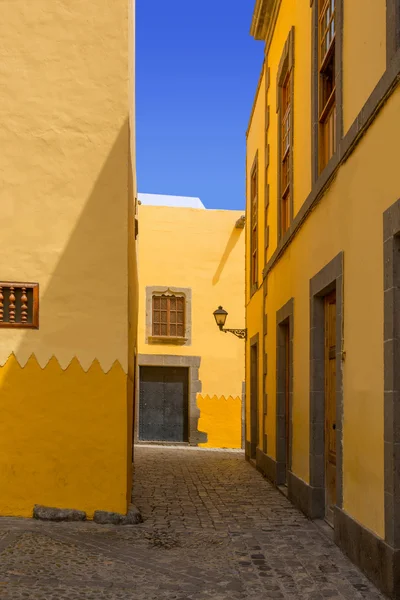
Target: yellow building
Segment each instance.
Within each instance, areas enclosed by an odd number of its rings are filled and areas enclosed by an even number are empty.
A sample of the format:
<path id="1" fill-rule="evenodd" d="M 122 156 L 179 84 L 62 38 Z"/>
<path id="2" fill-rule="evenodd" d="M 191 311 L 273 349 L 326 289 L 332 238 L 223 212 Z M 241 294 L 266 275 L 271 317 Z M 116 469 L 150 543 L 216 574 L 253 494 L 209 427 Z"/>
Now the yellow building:
<path id="1" fill-rule="evenodd" d="M 294 0 L 256 0 L 250 34 L 265 44 L 265 55 L 247 134 L 246 293 L 248 340 L 246 345 L 247 403 L 246 454 L 267 477 L 277 484 L 311 519 L 325 519 L 332 525 L 336 542 L 387 594 L 400 598 L 400 454 L 400 347 L 399 245 L 400 221 L 400 188 L 396 142 L 400 133 L 399 47 L 400 5 L 397 0 L 316 0 L 298 3 Z"/>
<path id="2" fill-rule="evenodd" d="M 73 7 L 62 1 L 2 2 L 0 26 L 0 148 L 0 227 L 2 252 L 0 280 L 0 515 L 31 516 L 35 503 L 52 507 L 82 509 L 90 518 L 96 509 L 126 513 L 131 494 L 132 428 L 136 323 L 135 185 L 134 106 L 134 24 L 133 3 L 127 0 L 73 2 Z"/>
<path id="3" fill-rule="evenodd" d="M 140 205 L 139 210 L 140 230 L 138 250 L 139 266 L 138 391 L 136 439 L 140 441 L 161 441 L 213 447 L 242 448 L 242 396 L 244 376 L 244 341 L 229 334 L 220 333 L 212 313 L 221 303 L 229 312 L 227 326 L 244 327 L 244 244 L 243 211 L 206 210 L 199 199 L 157 195 L 139 194 Z"/>

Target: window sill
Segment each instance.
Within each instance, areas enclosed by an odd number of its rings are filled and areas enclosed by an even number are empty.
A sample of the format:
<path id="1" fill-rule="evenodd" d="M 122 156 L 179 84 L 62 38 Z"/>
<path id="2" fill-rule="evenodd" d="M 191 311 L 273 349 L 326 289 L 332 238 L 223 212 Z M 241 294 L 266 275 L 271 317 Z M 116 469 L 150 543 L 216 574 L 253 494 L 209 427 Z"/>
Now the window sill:
<path id="1" fill-rule="evenodd" d="M 157 344 L 178 345 L 185 345 L 188 340 L 188 338 L 181 337 L 153 336 L 149 336 L 148 339 L 148 343 L 151 344 Z"/>

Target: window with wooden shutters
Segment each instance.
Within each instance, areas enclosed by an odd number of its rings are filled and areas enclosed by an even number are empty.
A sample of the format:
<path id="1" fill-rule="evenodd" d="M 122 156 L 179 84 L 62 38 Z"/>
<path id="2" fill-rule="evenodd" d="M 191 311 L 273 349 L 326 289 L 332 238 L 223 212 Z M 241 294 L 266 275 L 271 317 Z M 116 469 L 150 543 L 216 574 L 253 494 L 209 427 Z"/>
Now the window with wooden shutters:
<path id="1" fill-rule="evenodd" d="M 251 254 L 250 259 L 251 263 L 250 268 L 251 288 L 256 287 L 258 282 L 258 273 L 257 275 L 258 267 L 258 158 L 256 157 L 251 173 L 250 186 L 250 203 L 251 217 L 250 221 L 251 227 L 251 241 L 250 246 Z"/>
<path id="2" fill-rule="evenodd" d="M 157 337 L 184 338 L 185 332 L 185 299 L 183 296 L 169 295 L 161 294 L 163 295 L 153 295 L 152 304 L 152 336 Z"/>
<path id="3" fill-rule="evenodd" d="M 291 139 L 291 114 L 292 110 L 291 93 L 291 73 L 288 72 L 282 87 L 281 98 L 281 164 L 281 200 L 280 220 L 281 236 L 285 233 L 289 226 L 290 218 L 291 174 L 291 152 L 292 148 Z"/>
<path id="4" fill-rule="evenodd" d="M 319 170 L 322 171 L 336 151 L 336 76 L 335 53 L 336 27 L 336 0 L 318 0 L 319 15 L 318 24 L 318 40 L 319 46 L 318 50 L 319 72 Z"/>
<path id="5" fill-rule="evenodd" d="M 0 282 L 0 328 L 26 328 L 37 329 L 39 326 L 39 288 L 38 284 L 26 283 L 22 283 Z"/>
<path id="6" fill-rule="evenodd" d="M 285 43 L 279 65 L 277 75 L 277 98 L 276 102 L 278 117 L 278 238 L 280 239 L 289 228 L 293 214 L 293 108 L 294 86 L 294 40 L 295 32 L 294 27 L 292 27 Z"/>

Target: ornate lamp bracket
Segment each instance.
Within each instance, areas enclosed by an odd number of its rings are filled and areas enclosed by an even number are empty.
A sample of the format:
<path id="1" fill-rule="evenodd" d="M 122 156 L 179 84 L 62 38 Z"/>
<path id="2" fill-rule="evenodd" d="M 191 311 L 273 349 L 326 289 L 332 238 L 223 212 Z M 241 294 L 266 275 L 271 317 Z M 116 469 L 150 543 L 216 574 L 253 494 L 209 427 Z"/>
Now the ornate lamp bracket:
<path id="1" fill-rule="evenodd" d="M 235 329 L 221 328 L 221 331 L 226 332 L 224 333 L 229 332 L 241 339 L 247 339 L 247 329 Z"/>

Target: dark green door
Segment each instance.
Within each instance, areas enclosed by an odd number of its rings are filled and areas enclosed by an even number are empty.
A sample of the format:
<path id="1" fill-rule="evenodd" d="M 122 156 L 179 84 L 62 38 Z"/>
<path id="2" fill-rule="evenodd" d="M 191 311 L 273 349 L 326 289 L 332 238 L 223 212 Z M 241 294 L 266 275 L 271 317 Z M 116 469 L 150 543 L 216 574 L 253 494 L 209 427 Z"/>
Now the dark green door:
<path id="1" fill-rule="evenodd" d="M 184 368 L 160 367 L 140 367 L 139 423 L 139 440 L 144 441 L 188 442 L 188 369 Z"/>

